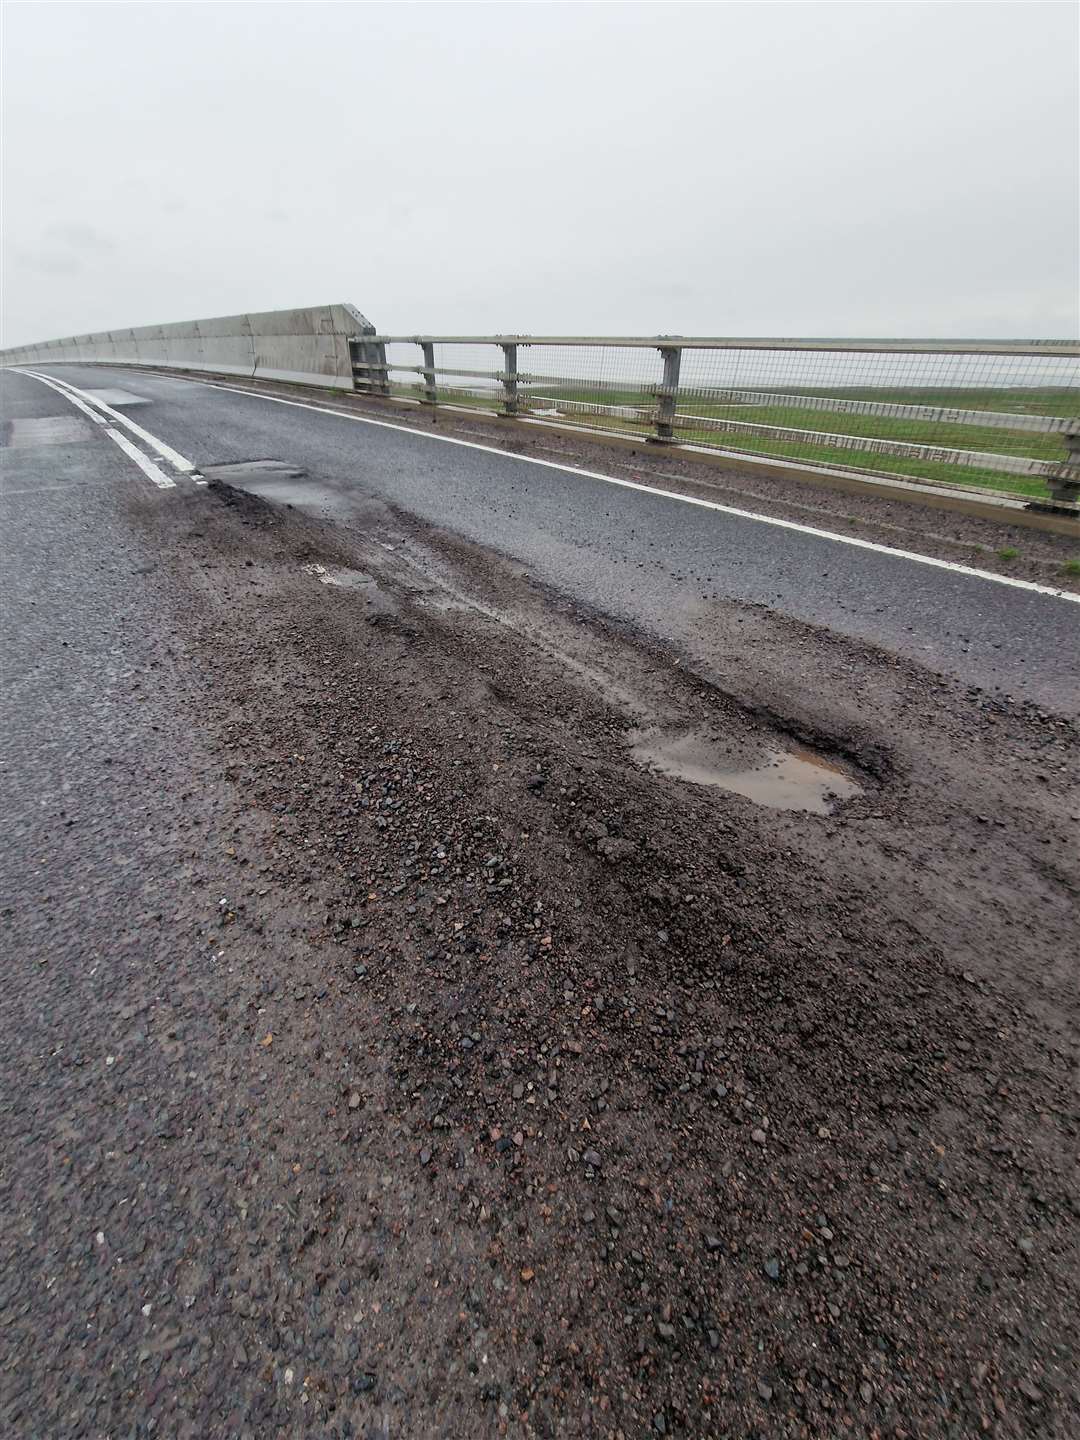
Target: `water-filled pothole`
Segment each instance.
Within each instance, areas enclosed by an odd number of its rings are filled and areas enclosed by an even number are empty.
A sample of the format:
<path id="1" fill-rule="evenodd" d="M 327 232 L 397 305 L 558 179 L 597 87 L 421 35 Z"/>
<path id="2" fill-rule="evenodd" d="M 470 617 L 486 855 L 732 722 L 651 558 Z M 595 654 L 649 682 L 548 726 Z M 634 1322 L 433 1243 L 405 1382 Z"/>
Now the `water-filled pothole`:
<path id="1" fill-rule="evenodd" d="M 641 765 L 677 779 L 720 788 L 743 796 L 767 807 L 829 815 L 839 804 L 864 793 L 863 786 L 835 762 L 800 746 L 771 750 L 753 767 L 732 768 L 716 746 L 697 733 L 636 732 L 631 754 Z"/>

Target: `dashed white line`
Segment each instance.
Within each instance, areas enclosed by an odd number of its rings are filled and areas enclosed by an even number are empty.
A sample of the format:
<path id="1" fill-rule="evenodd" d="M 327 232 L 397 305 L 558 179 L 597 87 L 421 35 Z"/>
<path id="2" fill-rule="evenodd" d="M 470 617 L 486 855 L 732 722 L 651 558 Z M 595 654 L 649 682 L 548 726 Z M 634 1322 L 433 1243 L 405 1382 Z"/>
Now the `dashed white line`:
<path id="1" fill-rule="evenodd" d="M 30 370 L 21 372 L 59 388 L 75 403 L 77 397 L 80 408 L 85 409 L 88 404 L 132 432 L 179 472 L 190 475 L 196 471 L 196 465 L 165 442 L 105 402 L 68 382 Z"/>
<path id="2" fill-rule="evenodd" d="M 901 549 L 677 492 L 608 475 L 559 462 L 539 459 L 475 442 L 422 430 L 388 421 L 378 420 L 315 404 L 265 394 L 216 381 L 194 380 L 190 382 L 258 399 L 305 409 L 368 425 L 400 432 L 419 438 L 476 450 L 510 460 L 576 475 L 619 487 L 760 523 L 974 578 L 1080 604 L 1080 594 Z"/>

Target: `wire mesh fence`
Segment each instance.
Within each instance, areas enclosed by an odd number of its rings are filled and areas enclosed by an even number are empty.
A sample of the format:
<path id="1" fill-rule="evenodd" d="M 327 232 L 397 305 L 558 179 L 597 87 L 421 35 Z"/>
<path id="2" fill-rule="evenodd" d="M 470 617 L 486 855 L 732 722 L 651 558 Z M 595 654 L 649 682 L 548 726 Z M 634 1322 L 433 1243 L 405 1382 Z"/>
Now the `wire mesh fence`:
<path id="1" fill-rule="evenodd" d="M 1080 486 L 1080 343 L 1025 341 L 688 340 L 681 337 L 624 338 L 496 336 L 480 337 L 370 337 L 354 343 L 354 376 L 357 389 L 415 403 L 476 409 L 566 426 L 724 452 L 737 456 L 1002 491 L 1038 499 L 1075 500 Z"/>

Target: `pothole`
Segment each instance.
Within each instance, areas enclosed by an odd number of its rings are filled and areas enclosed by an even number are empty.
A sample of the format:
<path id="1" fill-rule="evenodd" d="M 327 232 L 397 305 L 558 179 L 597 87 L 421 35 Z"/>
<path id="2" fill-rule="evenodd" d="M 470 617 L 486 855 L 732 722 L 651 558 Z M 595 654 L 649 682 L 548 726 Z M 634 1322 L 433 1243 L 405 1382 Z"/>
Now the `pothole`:
<path id="1" fill-rule="evenodd" d="M 302 478 L 305 473 L 303 469 L 285 462 L 269 459 L 257 459 L 248 461 L 234 462 L 201 466 L 201 473 L 209 480 L 218 480 L 233 484 L 242 484 L 246 481 L 258 481 L 270 479 L 293 479 Z"/>
<path id="2" fill-rule="evenodd" d="M 321 583 L 348 588 L 359 588 L 376 585 L 374 579 L 360 571 L 344 567 L 329 567 L 315 563 L 302 566 L 305 572 L 320 580 Z"/>
<path id="3" fill-rule="evenodd" d="M 732 768 L 716 744 L 697 732 L 674 734 L 655 731 L 635 731 L 630 751 L 640 765 L 679 780 L 715 787 L 743 796 L 765 807 L 830 815 L 837 806 L 864 793 L 864 788 L 851 774 L 834 761 L 801 746 L 772 749 L 753 767 Z"/>
<path id="4" fill-rule="evenodd" d="M 457 578 L 449 564 L 407 538 L 394 536 L 394 544 L 377 538 L 362 557 L 371 573 L 341 566 L 309 563 L 302 568 L 321 583 L 358 592 L 375 608 L 394 607 L 384 591 L 405 592 L 410 604 L 436 612 L 464 610 L 505 627 L 558 663 L 562 670 L 636 727 L 627 734 L 631 756 L 638 765 L 677 780 L 723 789 L 766 807 L 825 816 L 865 793 L 865 777 L 854 767 L 787 740 L 782 730 L 765 733 L 729 696 L 722 714 L 692 728 L 681 721 L 678 689 L 673 691 L 670 667 L 661 662 L 629 664 L 619 645 L 597 636 L 596 628 L 544 609 L 540 616 L 525 607 L 486 602 Z"/>
<path id="5" fill-rule="evenodd" d="M 271 458 L 201 466 L 201 474 L 211 484 L 233 489 L 252 495 L 270 504 L 298 510 L 323 519 L 349 519 L 356 507 L 345 495 L 318 481 L 311 480 L 304 468 Z"/>
<path id="6" fill-rule="evenodd" d="M 395 614 L 398 608 L 394 600 L 383 591 L 373 577 L 361 571 L 347 567 L 322 565 L 317 562 L 303 565 L 303 571 L 323 584 L 358 592 L 370 608 L 380 614 Z"/>

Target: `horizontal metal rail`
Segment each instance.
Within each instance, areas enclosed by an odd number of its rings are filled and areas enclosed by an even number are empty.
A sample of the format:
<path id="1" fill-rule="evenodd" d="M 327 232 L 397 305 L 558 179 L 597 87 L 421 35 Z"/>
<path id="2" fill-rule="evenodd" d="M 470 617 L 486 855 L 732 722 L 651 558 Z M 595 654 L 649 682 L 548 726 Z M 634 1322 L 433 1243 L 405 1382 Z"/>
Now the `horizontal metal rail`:
<path id="1" fill-rule="evenodd" d="M 988 355 L 1039 355 L 1059 357 L 1080 357 L 1080 340 L 936 339 L 902 339 L 714 337 L 656 336 L 651 337 L 491 335 L 389 335 L 375 334 L 355 337 L 369 344 L 423 344 L 614 347 L 693 350 L 735 349 L 793 351 L 827 351 L 869 353 Z"/>
<path id="2" fill-rule="evenodd" d="M 921 460 L 1029 476 L 1047 476 L 1056 472 L 1056 462 L 990 452 L 975 451 L 866 436 L 777 426 L 676 412 L 675 427 L 686 430 L 705 429 L 718 432 L 749 435 L 781 442 L 789 441 L 835 448 L 855 450 L 865 453 L 916 458 Z"/>
<path id="3" fill-rule="evenodd" d="M 359 379 L 367 378 L 367 371 L 380 375 L 385 371 L 389 373 L 402 372 L 412 374 L 484 379 L 489 379 L 500 384 L 509 377 L 522 386 L 541 386 L 564 385 L 591 390 L 610 390 L 624 392 L 627 388 L 626 383 L 592 380 L 585 382 L 579 377 L 563 377 L 519 371 L 511 372 L 504 370 L 480 370 L 455 366 L 424 366 L 404 364 L 388 359 L 384 361 L 368 362 L 353 361 L 352 369 Z M 644 393 L 657 394 L 663 391 L 663 386 L 644 384 L 637 387 Z"/>
<path id="4" fill-rule="evenodd" d="M 856 450 L 867 454 L 885 454 L 1019 475 L 1048 476 L 1057 472 L 1057 462 L 920 443 L 879 439 L 871 436 L 796 428 L 707 416 L 676 409 L 673 426 L 680 431 L 703 430 L 840 449 Z M 649 424 L 654 416 L 649 410 L 628 406 L 609 406 L 538 395 L 533 400 L 548 402 L 553 408 L 548 414 L 609 416 Z"/>
<path id="5" fill-rule="evenodd" d="M 504 416 L 532 416 L 542 423 L 594 417 L 603 428 L 661 443 L 724 446 L 761 458 L 832 452 L 847 452 L 866 467 L 876 455 L 914 463 L 881 467 L 961 484 L 958 472 L 981 471 L 984 485 L 995 472 L 1045 482 L 1053 501 L 1072 506 L 1080 491 L 1080 342 L 1072 340 L 919 339 L 641 336 L 416 335 L 368 334 L 350 343 L 356 389 L 392 399 L 409 397 L 431 408 L 456 398 Z M 537 355 L 565 346 L 595 352 L 551 366 L 574 374 L 542 374 L 518 361 L 521 349 Z M 503 354 L 500 368 L 477 368 L 465 347 L 496 346 Z M 419 347 L 424 363 L 413 364 L 387 347 Z M 814 428 L 810 415 L 836 417 L 829 428 Z M 785 350 L 810 358 L 783 360 Z"/>
<path id="6" fill-rule="evenodd" d="M 484 378 L 499 382 L 504 379 L 505 371 L 478 370 L 458 367 L 422 366 L 399 363 L 388 359 L 384 362 L 353 362 L 352 368 L 354 372 L 373 371 L 404 372 L 425 375 L 442 375 L 472 378 Z M 526 377 L 518 375 L 519 382 Z M 550 377 L 546 383 L 551 384 Z"/>
<path id="7" fill-rule="evenodd" d="M 712 405 L 762 405 L 884 418 L 975 426 L 1039 433 L 1064 433 L 1072 423 L 1069 418 L 1014 412 L 949 408 L 755 390 L 687 387 L 680 392 L 688 402 Z M 642 394 L 656 396 L 664 393 L 663 386 L 644 384 L 634 387 L 624 382 L 595 380 L 518 372 L 513 377 L 522 388 L 565 386 L 598 393 L 607 391 L 620 393 L 635 388 Z M 426 367 L 396 363 L 388 360 L 385 364 L 354 362 L 353 371 L 383 371 L 483 379 L 503 383 L 508 373 L 502 370 L 479 370 L 449 366 Z M 544 397 L 556 402 L 557 397 Z M 564 403 L 574 403 L 568 397 Z"/>

